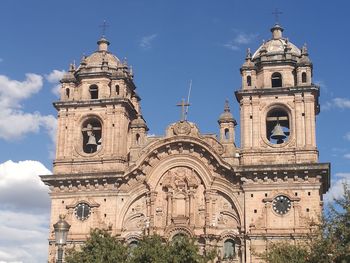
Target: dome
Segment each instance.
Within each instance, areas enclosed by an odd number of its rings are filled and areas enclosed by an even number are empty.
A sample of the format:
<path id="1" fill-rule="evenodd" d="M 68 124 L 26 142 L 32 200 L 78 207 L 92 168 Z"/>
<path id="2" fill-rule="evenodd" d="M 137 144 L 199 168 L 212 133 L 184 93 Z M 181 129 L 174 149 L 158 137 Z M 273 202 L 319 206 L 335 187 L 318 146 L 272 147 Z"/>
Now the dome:
<path id="1" fill-rule="evenodd" d="M 220 116 L 218 122 L 220 123 L 224 123 L 231 122 L 236 123 L 235 119 L 233 117 L 232 112 L 231 114 L 230 109 L 228 101 L 226 100 L 225 104 L 224 111 Z"/>
<path id="2" fill-rule="evenodd" d="M 146 128 L 144 129 L 148 130 L 146 123 L 143 118 L 139 113 L 137 117 L 137 118 L 132 121 L 130 125 L 131 128 Z"/>
<path id="3" fill-rule="evenodd" d="M 109 44 L 108 40 L 103 37 L 97 42 L 98 46 L 98 50 L 93 53 L 89 56 L 85 57 L 82 62 L 85 68 L 100 68 L 105 65 L 111 68 L 117 69 L 122 63 L 120 61 L 117 57 L 108 51 L 108 47 L 110 43 Z"/>
<path id="4" fill-rule="evenodd" d="M 62 83 L 66 83 L 75 82 L 76 80 L 75 75 L 74 77 L 75 70 L 75 66 L 74 64 L 70 64 L 69 71 L 64 74 L 64 75 L 60 81 Z"/>
<path id="5" fill-rule="evenodd" d="M 256 51 L 253 55 L 252 58 L 253 61 L 261 57 L 261 56 L 265 56 L 269 57 L 273 60 L 275 55 L 279 55 L 287 53 L 290 53 L 292 56 L 299 57 L 301 56 L 301 52 L 299 48 L 294 45 L 293 43 L 289 42 L 287 38 L 283 38 L 282 36 L 283 28 L 277 24 L 271 29 L 272 35 L 272 39 L 268 40 L 268 41 L 263 43 Z"/>
<path id="6" fill-rule="evenodd" d="M 115 55 L 108 51 L 109 41 L 103 37 L 97 42 L 98 46 L 98 50 L 88 56 L 84 56 L 76 72 L 77 75 L 84 74 L 103 74 L 108 73 L 117 76 L 122 77 L 133 78 L 133 75 L 131 71 L 127 66 L 126 62 L 121 62 Z"/>

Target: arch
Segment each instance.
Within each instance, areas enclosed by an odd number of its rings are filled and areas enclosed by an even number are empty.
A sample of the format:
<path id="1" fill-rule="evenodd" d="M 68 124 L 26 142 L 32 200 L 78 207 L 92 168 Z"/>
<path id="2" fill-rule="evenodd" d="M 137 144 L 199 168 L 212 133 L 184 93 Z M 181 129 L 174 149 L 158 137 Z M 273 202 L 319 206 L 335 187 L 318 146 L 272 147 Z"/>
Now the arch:
<path id="1" fill-rule="evenodd" d="M 306 83 L 307 81 L 307 76 L 306 72 L 302 72 L 302 83 Z"/>
<path id="2" fill-rule="evenodd" d="M 130 243 L 134 242 L 138 242 L 142 239 L 143 235 L 141 232 L 130 232 L 132 233 L 127 233 L 124 237 L 125 242 L 129 245 Z"/>
<path id="3" fill-rule="evenodd" d="M 224 129 L 224 134 L 225 140 L 229 140 L 230 138 L 230 136 L 229 129 L 227 128 Z"/>
<path id="4" fill-rule="evenodd" d="M 90 85 L 89 90 L 90 95 L 90 99 L 98 99 L 98 94 L 99 96 L 98 91 L 98 86 L 94 84 L 92 85 Z"/>
<path id="5" fill-rule="evenodd" d="M 295 119 L 294 115 L 294 111 L 289 104 L 277 103 L 271 103 L 265 107 L 261 110 L 260 133 L 260 137 L 263 142 L 270 147 L 276 148 L 283 147 L 294 141 Z M 288 114 L 289 124 L 290 125 L 289 130 L 289 135 L 288 140 L 285 140 L 283 144 L 277 144 L 271 143 L 266 132 L 267 128 L 266 118 L 268 113 L 274 109 L 280 109 L 284 111 Z"/>
<path id="6" fill-rule="evenodd" d="M 82 145 L 81 147 L 83 151 L 83 152 L 89 154 L 97 152 L 100 148 L 97 146 L 100 146 L 102 142 L 102 124 L 100 120 L 100 119 L 95 116 L 88 116 L 90 117 L 86 117 L 81 126 L 82 142 L 81 141 Z"/>
<path id="7" fill-rule="evenodd" d="M 131 189 L 133 190 L 129 193 L 129 196 L 126 200 L 120 211 L 119 215 L 121 215 L 116 218 L 116 227 L 122 229 L 124 223 L 126 218 L 125 218 L 127 213 L 129 209 L 132 205 L 134 203 L 141 198 L 146 196 L 146 195 L 149 190 L 145 187 L 144 183 L 139 185 L 135 187 Z"/>
<path id="8" fill-rule="evenodd" d="M 150 189 L 151 190 L 155 190 L 161 179 L 169 169 L 176 167 L 186 167 L 195 171 L 198 175 L 203 183 L 205 189 L 209 188 L 212 181 L 213 177 L 207 166 L 200 160 L 190 155 L 184 155 L 178 156 L 174 155 L 174 156 L 171 155 L 159 161 L 146 176 L 146 182 Z"/>
<path id="9" fill-rule="evenodd" d="M 138 132 L 135 136 L 135 139 L 136 145 L 140 145 L 141 144 L 140 141 L 140 135 Z"/>
<path id="10" fill-rule="evenodd" d="M 249 88 L 252 84 L 252 80 L 250 75 L 248 75 L 247 78 L 247 86 L 249 86 Z"/>
<path id="11" fill-rule="evenodd" d="M 66 88 L 65 91 L 66 98 L 69 98 L 70 96 L 70 89 L 68 88 Z"/>
<path id="12" fill-rule="evenodd" d="M 236 255 L 236 244 L 234 240 L 230 238 L 224 241 L 223 250 L 223 258 L 226 259 L 234 258 Z"/>
<path id="13" fill-rule="evenodd" d="M 181 144 L 186 145 L 191 145 L 191 147 L 195 147 L 202 148 L 201 151 L 202 153 L 206 152 L 210 154 L 210 156 L 222 166 L 226 168 L 226 169 L 230 169 L 231 166 L 223 160 L 217 152 L 223 152 L 223 147 L 220 143 L 217 144 L 221 147 L 214 147 L 201 139 L 196 137 L 188 136 L 174 136 L 174 137 L 161 140 L 157 140 L 153 143 L 150 143 L 147 148 L 143 149 L 140 156 L 138 164 L 141 164 L 145 159 L 149 158 L 150 153 L 159 152 L 164 150 L 162 148 L 172 147 L 170 146 L 175 145 Z M 222 148 L 221 150 L 216 148 Z"/>
<path id="14" fill-rule="evenodd" d="M 271 86 L 274 87 L 282 87 L 282 77 L 281 73 L 277 72 L 274 72 L 271 76 Z"/>
<path id="15" fill-rule="evenodd" d="M 115 91 L 117 96 L 119 96 L 120 92 L 120 86 L 119 85 L 115 85 Z"/>
<path id="16" fill-rule="evenodd" d="M 175 236 L 180 235 L 186 236 L 190 238 L 194 237 L 193 236 L 192 230 L 189 228 L 185 226 L 172 226 L 167 229 L 165 233 L 165 237 L 169 240 L 172 240 Z"/>
<path id="17" fill-rule="evenodd" d="M 283 108 L 281 107 L 274 107 L 269 110 L 266 115 L 266 137 L 269 141 L 270 143 L 275 144 L 281 144 L 288 140 L 290 133 L 290 120 L 288 112 Z"/>

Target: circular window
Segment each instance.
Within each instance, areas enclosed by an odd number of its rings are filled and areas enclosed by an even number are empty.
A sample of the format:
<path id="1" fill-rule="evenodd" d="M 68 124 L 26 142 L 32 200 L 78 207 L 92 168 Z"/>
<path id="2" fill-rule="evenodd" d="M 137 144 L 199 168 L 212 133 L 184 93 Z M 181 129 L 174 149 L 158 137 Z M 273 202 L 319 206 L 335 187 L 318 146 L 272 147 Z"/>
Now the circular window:
<path id="1" fill-rule="evenodd" d="M 76 218 L 82 221 L 87 220 L 91 213 L 91 208 L 88 204 L 84 203 L 80 203 L 75 207 L 74 211 Z"/>
<path id="2" fill-rule="evenodd" d="M 101 146 L 102 142 L 102 129 L 101 122 L 96 118 L 90 118 L 83 123 L 82 132 L 83 139 L 82 140 L 82 148 L 85 153 L 93 153 L 99 150 Z"/>
<path id="3" fill-rule="evenodd" d="M 290 131 L 290 123 L 288 114 L 285 110 L 281 109 L 277 108 L 279 109 L 274 109 L 269 112 L 268 113 L 266 119 L 266 136 L 270 143 L 275 144 L 281 144 L 285 142 L 289 139 Z"/>
<path id="4" fill-rule="evenodd" d="M 287 213 L 289 211 L 291 207 L 291 203 L 290 199 L 286 196 L 283 195 L 279 195 L 274 199 L 272 203 L 273 209 L 277 214 L 283 215 Z"/>

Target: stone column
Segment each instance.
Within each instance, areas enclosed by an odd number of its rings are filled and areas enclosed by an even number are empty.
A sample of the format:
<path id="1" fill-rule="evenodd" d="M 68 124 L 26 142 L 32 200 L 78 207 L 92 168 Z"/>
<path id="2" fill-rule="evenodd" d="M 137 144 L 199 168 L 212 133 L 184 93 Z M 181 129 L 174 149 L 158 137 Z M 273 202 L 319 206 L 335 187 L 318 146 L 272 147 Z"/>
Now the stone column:
<path id="1" fill-rule="evenodd" d="M 167 226 L 171 225 L 172 211 L 172 194 L 173 196 L 172 192 L 167 192 Z"/>

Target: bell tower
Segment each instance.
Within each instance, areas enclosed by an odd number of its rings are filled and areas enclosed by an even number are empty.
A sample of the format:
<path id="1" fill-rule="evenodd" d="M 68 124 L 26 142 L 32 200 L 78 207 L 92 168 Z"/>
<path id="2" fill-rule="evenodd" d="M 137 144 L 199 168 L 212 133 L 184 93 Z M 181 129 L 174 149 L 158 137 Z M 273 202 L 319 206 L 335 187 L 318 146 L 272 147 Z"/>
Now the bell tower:
<path id="1" fill-rule="evenodd" d="M 78 68 L 72 65 L 66 75 L 61 79 L 61 99 L 53 104 L 58 111 L 58 135 L 56 157 L 54 164 L 54 174 L 84 173 L 118 171 L 123 171 L 128 160 L 128 154 L 134 140 L 130 125 L 133 120 L 144 121 L 143 127 L 146 132 L 147 127 L 140 112 L 139 97 L 135 91 L 136 87 L 133 81 L 133 74 L 130 67 L 108 51 L 109 41 L 103 37 L 97 42 L 99 48 L 89 56 L 84 56 Z"/>
<path id="2" fill-rule="evenodd" d="M 240 104 L 242 160 L 242 164 L 249 165 L 268 163 L 272 164 L 287 163 L 313 163 L 318 161 L 318 153 L 316 145 L 315 130 L 316 116 L 319 112 L 319 87 L 312 83 L 312 64 L 309 58 L 306 46 L 300 49 L 283 37 L 283 28 L 277 24 L 271 28 L 272 38 L 268 41 L 263 43 L 253 55 L 248 49 L 244 65 L 241 67 L 242 87 L 236 93 L 236 98 Z M 283 152 L 283 158 L 280 157 Z"/>

